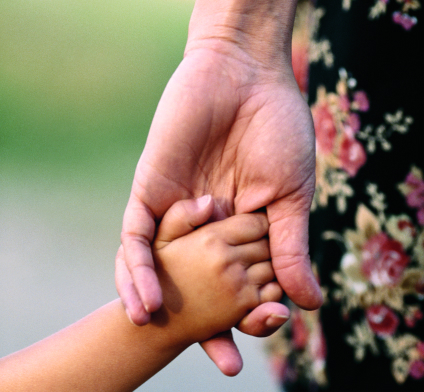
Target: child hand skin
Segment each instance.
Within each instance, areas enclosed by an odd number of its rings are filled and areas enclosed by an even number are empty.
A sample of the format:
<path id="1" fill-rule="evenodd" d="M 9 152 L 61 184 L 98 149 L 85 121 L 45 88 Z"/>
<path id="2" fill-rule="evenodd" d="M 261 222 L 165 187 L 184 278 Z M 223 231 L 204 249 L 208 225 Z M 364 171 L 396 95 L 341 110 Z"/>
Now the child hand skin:
<path id="1" fill-rule="evenodd" d="M 6 392 L 37 391 L 132 391 L 164 367 L 193 343 L 207 339 L 216 334 L 229 329 L 260 303 L 279 300 L 282 294 L 279 285 L 272 281 L 274 276 L 269 259 L 268 243 L 264 236 L 269 228 L 264 214 L 253 214 L 234 216 L 223 221 L 211 223 L 194 230 L 194 228 L 205 223 L 212 213 L 213 201 L 209 196 L 195 200 L 186 200 L 175 203 L 165 215 L 159 227 L 153 248 L 157 271 L 164 294 L 163 304 L 159 311 L 153 314 L 150 324 L 139 327 L 130 324 L 120 300 L 115 300 L 61 331 L 29 347 L 0 360 L 0 380 L 1 390 Z M 279 303 L 279 315 L 288 316 L 288 310 Z M 123 262 L 122 248 L 116 260 Z"/>
<path id="2" fill-rule="evenodd" d="M 262 303 L 281 300 L 282 291 L 275 278 L 271 263 L 267 235 L 269 226 L 265 213 L 240 214 L 221 221 L 210 223 L 193 231 L 193 228 L 205 222 L 213 212 L 213 200 L 207 196 L 196 201 L 188 200 L 175 203 L 165 215 L 159 228 L 152 248 L 158 276 L 162 283 L 164 310 L 153 317 L 154 324 L 160 318 L 174 324 L 173 332 L 181 331 L 181 340 L 185 340 L 188 344 L 205 340 L 215 334 L 228 330 L 237 324 L 248 312 Z M 183 218 L 191 210 L 191 220 Z M 204 203 L 196 212 L 196 204 Z"/>

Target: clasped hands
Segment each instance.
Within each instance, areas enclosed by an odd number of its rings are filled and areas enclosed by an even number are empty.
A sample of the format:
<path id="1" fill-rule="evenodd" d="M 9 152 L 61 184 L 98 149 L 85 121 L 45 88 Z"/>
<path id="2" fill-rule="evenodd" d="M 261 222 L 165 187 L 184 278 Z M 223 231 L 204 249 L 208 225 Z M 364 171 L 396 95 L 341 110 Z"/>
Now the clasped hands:
<path id="1" fill-rule="evenodd" d="M 309 210 L 315 183 L 315 142 L 311 114 L 290 72 L 283 73 L 264 67 L 232 49 L 231 56 L 221 47 L 187 49 L 184 59 L 170 80 L 158 105 L 144 150 L 137 166 L 129 200 L 124 216 L 121 239 L 122 247 L 116 260 L 116 286 L 129 316 L 135 324 L 142 325 L 149 322 L 151 313 L 157 311 L 162 303 L 162 293 L 155 270 L 151 247 L 157 224 L 172 204 L 178 200 L 197 198 L 208 193 L 214 198 L 214 208 L 211 220 L 215 222 L 236 214 L 249 213 L 265 207 L 269 224 L 269 239 L 272 264 L 276 277 L 285 294 L 296 304 L 305 309 L 317 309 L 322 303 L 321 292 L 311 269 L 308 253 L 308 228 Z M 287 309 L 279 303 L 265 301 L 254 309 L 237 324 L 241 331 L 254 336 L 267 336 L 280 327 L 283 321 L 279 316 L 287 314 Z M 200 344 L 224 374 L 235 375 L 241 370 L 242 360 L 229 331 Z"/>

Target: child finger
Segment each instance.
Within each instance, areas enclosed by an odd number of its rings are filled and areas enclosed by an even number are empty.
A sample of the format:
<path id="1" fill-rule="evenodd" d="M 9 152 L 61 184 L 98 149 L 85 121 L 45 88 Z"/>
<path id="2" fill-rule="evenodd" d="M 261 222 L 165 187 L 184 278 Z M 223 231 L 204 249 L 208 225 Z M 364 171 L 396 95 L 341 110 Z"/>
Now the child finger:
<path id="1" fill-rule="evenodd" d="M 173 204 L 165 214 L 158 229 L 156 236 L 155 241 L 159 249 L 161 246 L 157 242 L 170 242 L 193 231 L 195 227 L 204 224 L 210 217 L 213 211 L 213 201 L 212 196 L 208 195 L 197 199 L 180 200 Z"/>
<path id="2" fill-rule="evenodd" d="M 236 327 L 242 332 L 257 337 L 263 337 L 271 335 L 273 333 L 286 322 L 289 318 L 290 313 L 288 307 L 276 302 L 266 302 L 258 306 L 245 316 Z"/>
<path id="3" fill-rule="evenodd" d="M 231 248 L 231 255 L 233 260 L 241 260 L 244 265 L 248 267 L 252 264 L 268 260 L 270 260 L 270 256 L 269 243 L 268 239 L 264 238 L 257 241 L 236 246 Z"/>
<path id="4" fill-rule="evenodd" d="M 274 281 L 267 283 L 261 287 L 259 291 L 260 303 L 272 302 L 276 302 L 280 301 L 283 295 L 283 291 L 281 287 L 277 281 Z"/>
<path id="5" fill-rule="evenodd" d="M 214 223 L 222 236 L 229 245 L 238 245 L 255 241 L 267 235 L 269 227 L 268 221 L 266 215 L 263 213 L 252 213 L 246 214 L 235 215 L 224 220 Z"/>
<path id="6" fill-rule="evenodd" d="M 261 286 L 267 284 L 275 279 L 275 275 L 270 261 L 266 261 L 254 264 L 247 269 L 247 277 L 249 283 Z"/>

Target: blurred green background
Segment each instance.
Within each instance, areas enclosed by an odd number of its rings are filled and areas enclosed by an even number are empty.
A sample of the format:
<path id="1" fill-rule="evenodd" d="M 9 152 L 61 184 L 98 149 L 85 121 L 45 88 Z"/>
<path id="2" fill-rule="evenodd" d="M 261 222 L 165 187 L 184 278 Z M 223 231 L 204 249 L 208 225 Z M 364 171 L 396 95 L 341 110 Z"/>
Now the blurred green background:
<path id="1" fill-rule="evenodd" d="M 124 176 L 128 179 L 141 152 L 157 102 L 166 83 L 182 57 L 192 2 L 185 0 L 118 0 L 67 1 L 63 0 L 11 0 L 0 2 L 0 153 L 3 169 L 24 176 L 44 173 L 53 181 L 86 181 L 121 185 Z"/>
<path id="2" fill-rule="evenodd" d="M 114 256 L 118 247 L 122 216 L 126 205 L 136 164 L 141 153 L 158 100 L 169 78 L 182 58 L 193 0 L 0 0 L 0 357 L 33 343 L 77 320 L 117 296 L 114 283 Z M 196 344 L 141 388 L 145 391 L 214 391 L 248 392 L 277 390 L 268 372 L 260 340 L 236 333 L 236 337 L 245 360 L 245 367 L 240 376 L 229 378 L 222 376 Z"/>

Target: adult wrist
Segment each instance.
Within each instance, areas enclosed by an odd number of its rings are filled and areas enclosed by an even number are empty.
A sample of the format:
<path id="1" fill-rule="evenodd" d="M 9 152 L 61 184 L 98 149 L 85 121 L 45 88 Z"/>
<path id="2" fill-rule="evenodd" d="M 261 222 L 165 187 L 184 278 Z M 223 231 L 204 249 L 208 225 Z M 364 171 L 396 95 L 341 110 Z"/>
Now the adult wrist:
<path id="1" fill-rule="evenodd" d="M 186 54 L 194 49 L 204 48 L 213 49 L 221 53 L 239 56 L 245 61 L 249 59 L 258 65 L 270 69 L 281 69 L 287 66 L 291 67 L 291 44 L 293 25 L 297 0 L 196 0 L 189 28 L 189 35 L 186 50 Z"/>

